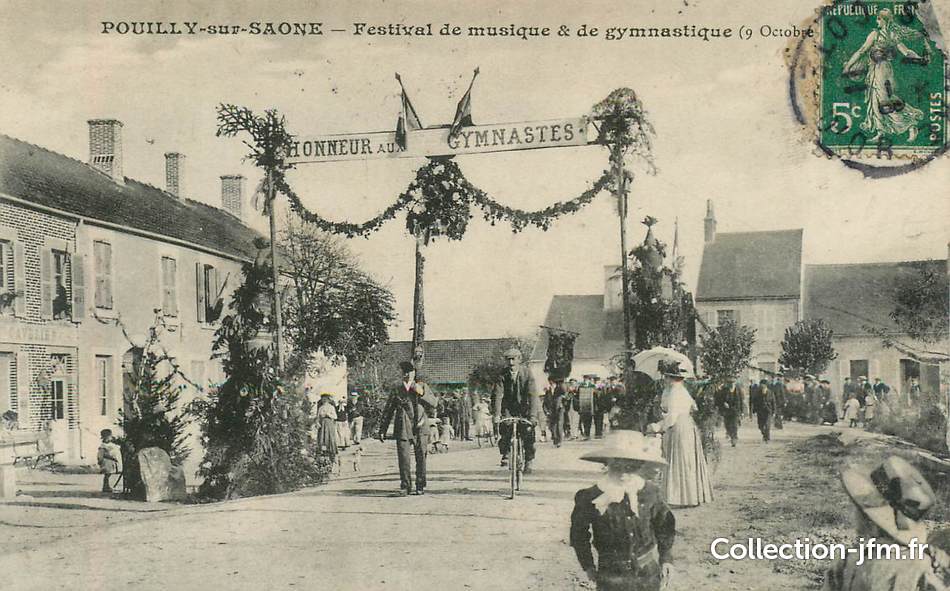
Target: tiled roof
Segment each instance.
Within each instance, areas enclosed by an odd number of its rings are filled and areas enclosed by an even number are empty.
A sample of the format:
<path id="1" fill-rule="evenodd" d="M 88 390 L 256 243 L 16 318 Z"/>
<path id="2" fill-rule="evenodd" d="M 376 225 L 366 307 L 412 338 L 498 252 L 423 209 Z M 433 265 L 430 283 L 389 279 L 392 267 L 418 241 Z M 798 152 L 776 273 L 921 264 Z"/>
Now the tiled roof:
<path id="1" fill-rule="evenodd" d="M 193 200 L 176 198 L 158 188 L 127 178 L 122 185 L 82 162 L 28 143 L 0 134 L 0 193 L 87 218 L 129 227 L 198 245 L 244 259 L 253 259 L 256 252 L 252 242 L 260 235 L 227 212 Z"/>
<path id="2" fill-rule="evenodd" d="M 609 360 L 623 351 L 622 310 L 608 312 L 604 311 L 604 295 L 555 295 L 552 299 L 544 322 L 545 326 L 567 330 L 578 333 L 574 346 L 574 359 Z M 531 361 L 544 361 L 547 355 L 548 331 L 544 331 L 537 342 L 531 357 Z"/>
<path id="3" fill-rule="evenodd" d="M 424 372 L 429 383 L 436 384 L 459 384 L 466 383 L 473 368 L 481 362 L 489 360 L 494 356 L 502 354 L 505 350 L 515 345 L 514 338 L 490 339 L 426 340 L 425 345 L 425 353 Z M 386 351 L 383 358 L 393 360 L 395 365 L 400 361 L 411 359 L 411 341 L 395 341 L 384 345 Z M 399 369 L 394 369 L 392 373 L 397 374 Z"/>
<path id="4" fill-rule="evenodd" d="M 932 260 L 889 263 L 805 265 L 805 279 L 804 318 L 809 319 L 825 319 L 837 336 L 869 335 L 865 327 L 884 329 L 892 333 L 899 332 L 890 315 L 895 306 L 894 295 L 899 282 L 914 275 L 922 269 L 935 271 L 946 286 L 946 260 Z"/>
<path id="5" fill-rule="evenodd" d="M 696 301 L 777 298 L 800 298 L 801 291 L 802 229 L 793 230 L 727 233 L 717 234 L 712 242 L 705 244 L 696 292 Z"/>

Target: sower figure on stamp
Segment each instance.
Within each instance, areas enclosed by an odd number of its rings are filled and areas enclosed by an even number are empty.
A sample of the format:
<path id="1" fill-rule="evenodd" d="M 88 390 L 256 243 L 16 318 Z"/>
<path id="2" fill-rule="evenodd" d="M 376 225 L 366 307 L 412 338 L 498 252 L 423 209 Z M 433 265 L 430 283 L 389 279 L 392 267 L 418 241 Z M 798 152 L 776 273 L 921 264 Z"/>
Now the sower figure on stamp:
<path id="1" fill-rule="evenodd" d="M 403 382 L 392 391 L 386 405 L 380 422 L 378 436 L 381 442 L 385 440 L 385 435 L 391 422 L 393 423 L 400 477 L 401 495 L 413 494 L 411 462 L 414 454 L 416 474 L 415 494 L 423 494 L 426 486 L 426 460 L 428 441 L 428 419 L 424 409 L 425 385 L 415 381 L 415 368 L 411 362 L 400 362 L 400 369 L 403 374 Z"/>
<path id="2" fill-rule="evenodd" d="M 662 456 L 659 440 L 645 437 L 639 432 L 617 430 L 608 435 L 602 449 L 584 455 L 581 459 L 607 464 L 607 473 L 595 486 L 577 491 L 571 519 L 570 542 L 581 566 L 600 591 L 656 591 L 668 585 L 673 573 L 671 552 L 675 534 L 675 519 L 657 486 L 651 481 L 666 462 Z M 596 565 L 591 545 L 598 551 Z"/>
<path id="3" fill-rule="evenodd" d="M 535 455 L 535 425 L 540 409 L 540 397 L 529 371 L 521 362 L 521 353 L 516 347 L 506 351 L 505 356 L 508 363 L 508 369 L 505 373 L 503 381 L 495 388 L 493 419 L 499 428 L 499 450 L 501 454 L 501 466 L 507 466 L 513 431 L 513 423 L 497 424 L 501 418 L 518 417 L 532 421 L 532 427 L 518 425 L 519 437 L 523 443 L 525 454 L 525 473 L 529 472 L 531 463 Z"/>

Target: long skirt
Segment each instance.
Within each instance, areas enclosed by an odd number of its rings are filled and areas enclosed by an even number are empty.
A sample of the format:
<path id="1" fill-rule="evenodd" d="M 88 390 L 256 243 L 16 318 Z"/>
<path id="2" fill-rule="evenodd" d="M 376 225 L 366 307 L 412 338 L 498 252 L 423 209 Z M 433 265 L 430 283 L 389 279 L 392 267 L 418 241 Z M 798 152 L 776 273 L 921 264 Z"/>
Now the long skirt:
<path id="1" fill-rule="evenodd" d="M 337 429 L 335 420 L 328 417 L 320 418 L 317 436 L 317 444 L 322 453 L 326 454 L 333 460 L 338 453 L 337 441 Z"/>
<path id="2" fill-rule="evenodd" d="M 668 463 L 664 471 L 663 488 L 665 500 L 669 505 L 682 506 L 696 506 L 713 500 L 711 481 L 702 445 L 701 433 L 695 423 L 689 415 L 682 415 L 677 422 L 664 433 L 662 443 L 663 456 Z"/>
<path id="3" fill-rule="evenodd" d="M 344 449 L 350 445 L 350 430 L 348 421 L 341 421 L 337 420 L 336 424 L 337 446 Z"/>

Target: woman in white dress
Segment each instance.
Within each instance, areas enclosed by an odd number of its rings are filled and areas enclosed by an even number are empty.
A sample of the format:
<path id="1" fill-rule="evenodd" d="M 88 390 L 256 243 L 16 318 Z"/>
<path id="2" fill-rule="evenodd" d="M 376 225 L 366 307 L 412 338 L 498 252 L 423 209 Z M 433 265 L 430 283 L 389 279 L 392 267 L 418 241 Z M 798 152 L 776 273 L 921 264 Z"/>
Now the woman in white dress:
<path id="1" fill-rule="evenodd" d="M 684 377 L 687 372 L 676 364 L 664 371 L 666 386 L 660 401 L 664 414 L 662 421 L 648 425 L 648 432 L 663 433 L 662 447 L 664 457 L 668 463 L 665 467 L 662 488 L 667 504 L 677 506 L 695 506 L 713 501 L 710 476 L 702 446 L 702 436 L 691 415 L 692 411 L 697 409 L 696 403 L 684 385 Z"/>

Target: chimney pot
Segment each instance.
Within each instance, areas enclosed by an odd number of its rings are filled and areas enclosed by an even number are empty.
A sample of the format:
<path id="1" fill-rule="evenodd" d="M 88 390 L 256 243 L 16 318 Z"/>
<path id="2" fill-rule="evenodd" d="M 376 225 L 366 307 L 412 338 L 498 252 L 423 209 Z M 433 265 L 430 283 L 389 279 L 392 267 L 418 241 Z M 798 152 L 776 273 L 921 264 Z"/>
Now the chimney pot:
<path id="1" fill-rule="evenodd" d="M 221 175 L 222 199 L 222 205 L 223 209 L 243 221 L 243 199 L 245 180 L 244 175 Z"/>
<path id="2" fill-rule="evenodd" d="M 715 240 L 717 222 L 716 221 L 714 213 L 713 201 L 710 198 L 707 202 L 707 212 L 704 221 L 704 237 L 705 243 L 709 243 Z"/>
<path id="3" fill-rule="evenodd" d="M 122 160 L 122 129 L 123 125 L 120 121 L 113 119 L 95 119 L 88 120 L 90 157 L 88 163 L 91 167 L 108 175 L 117 182 L 124 183 Z"/>
<path id="4" fill-rule="evenodd" d="M 170 194 L 178 198 L 183 198 L 183 172 L 185 155 L 177 152 L 169 152 L 165 154 L 165 167 L 166 191 Z"/>

